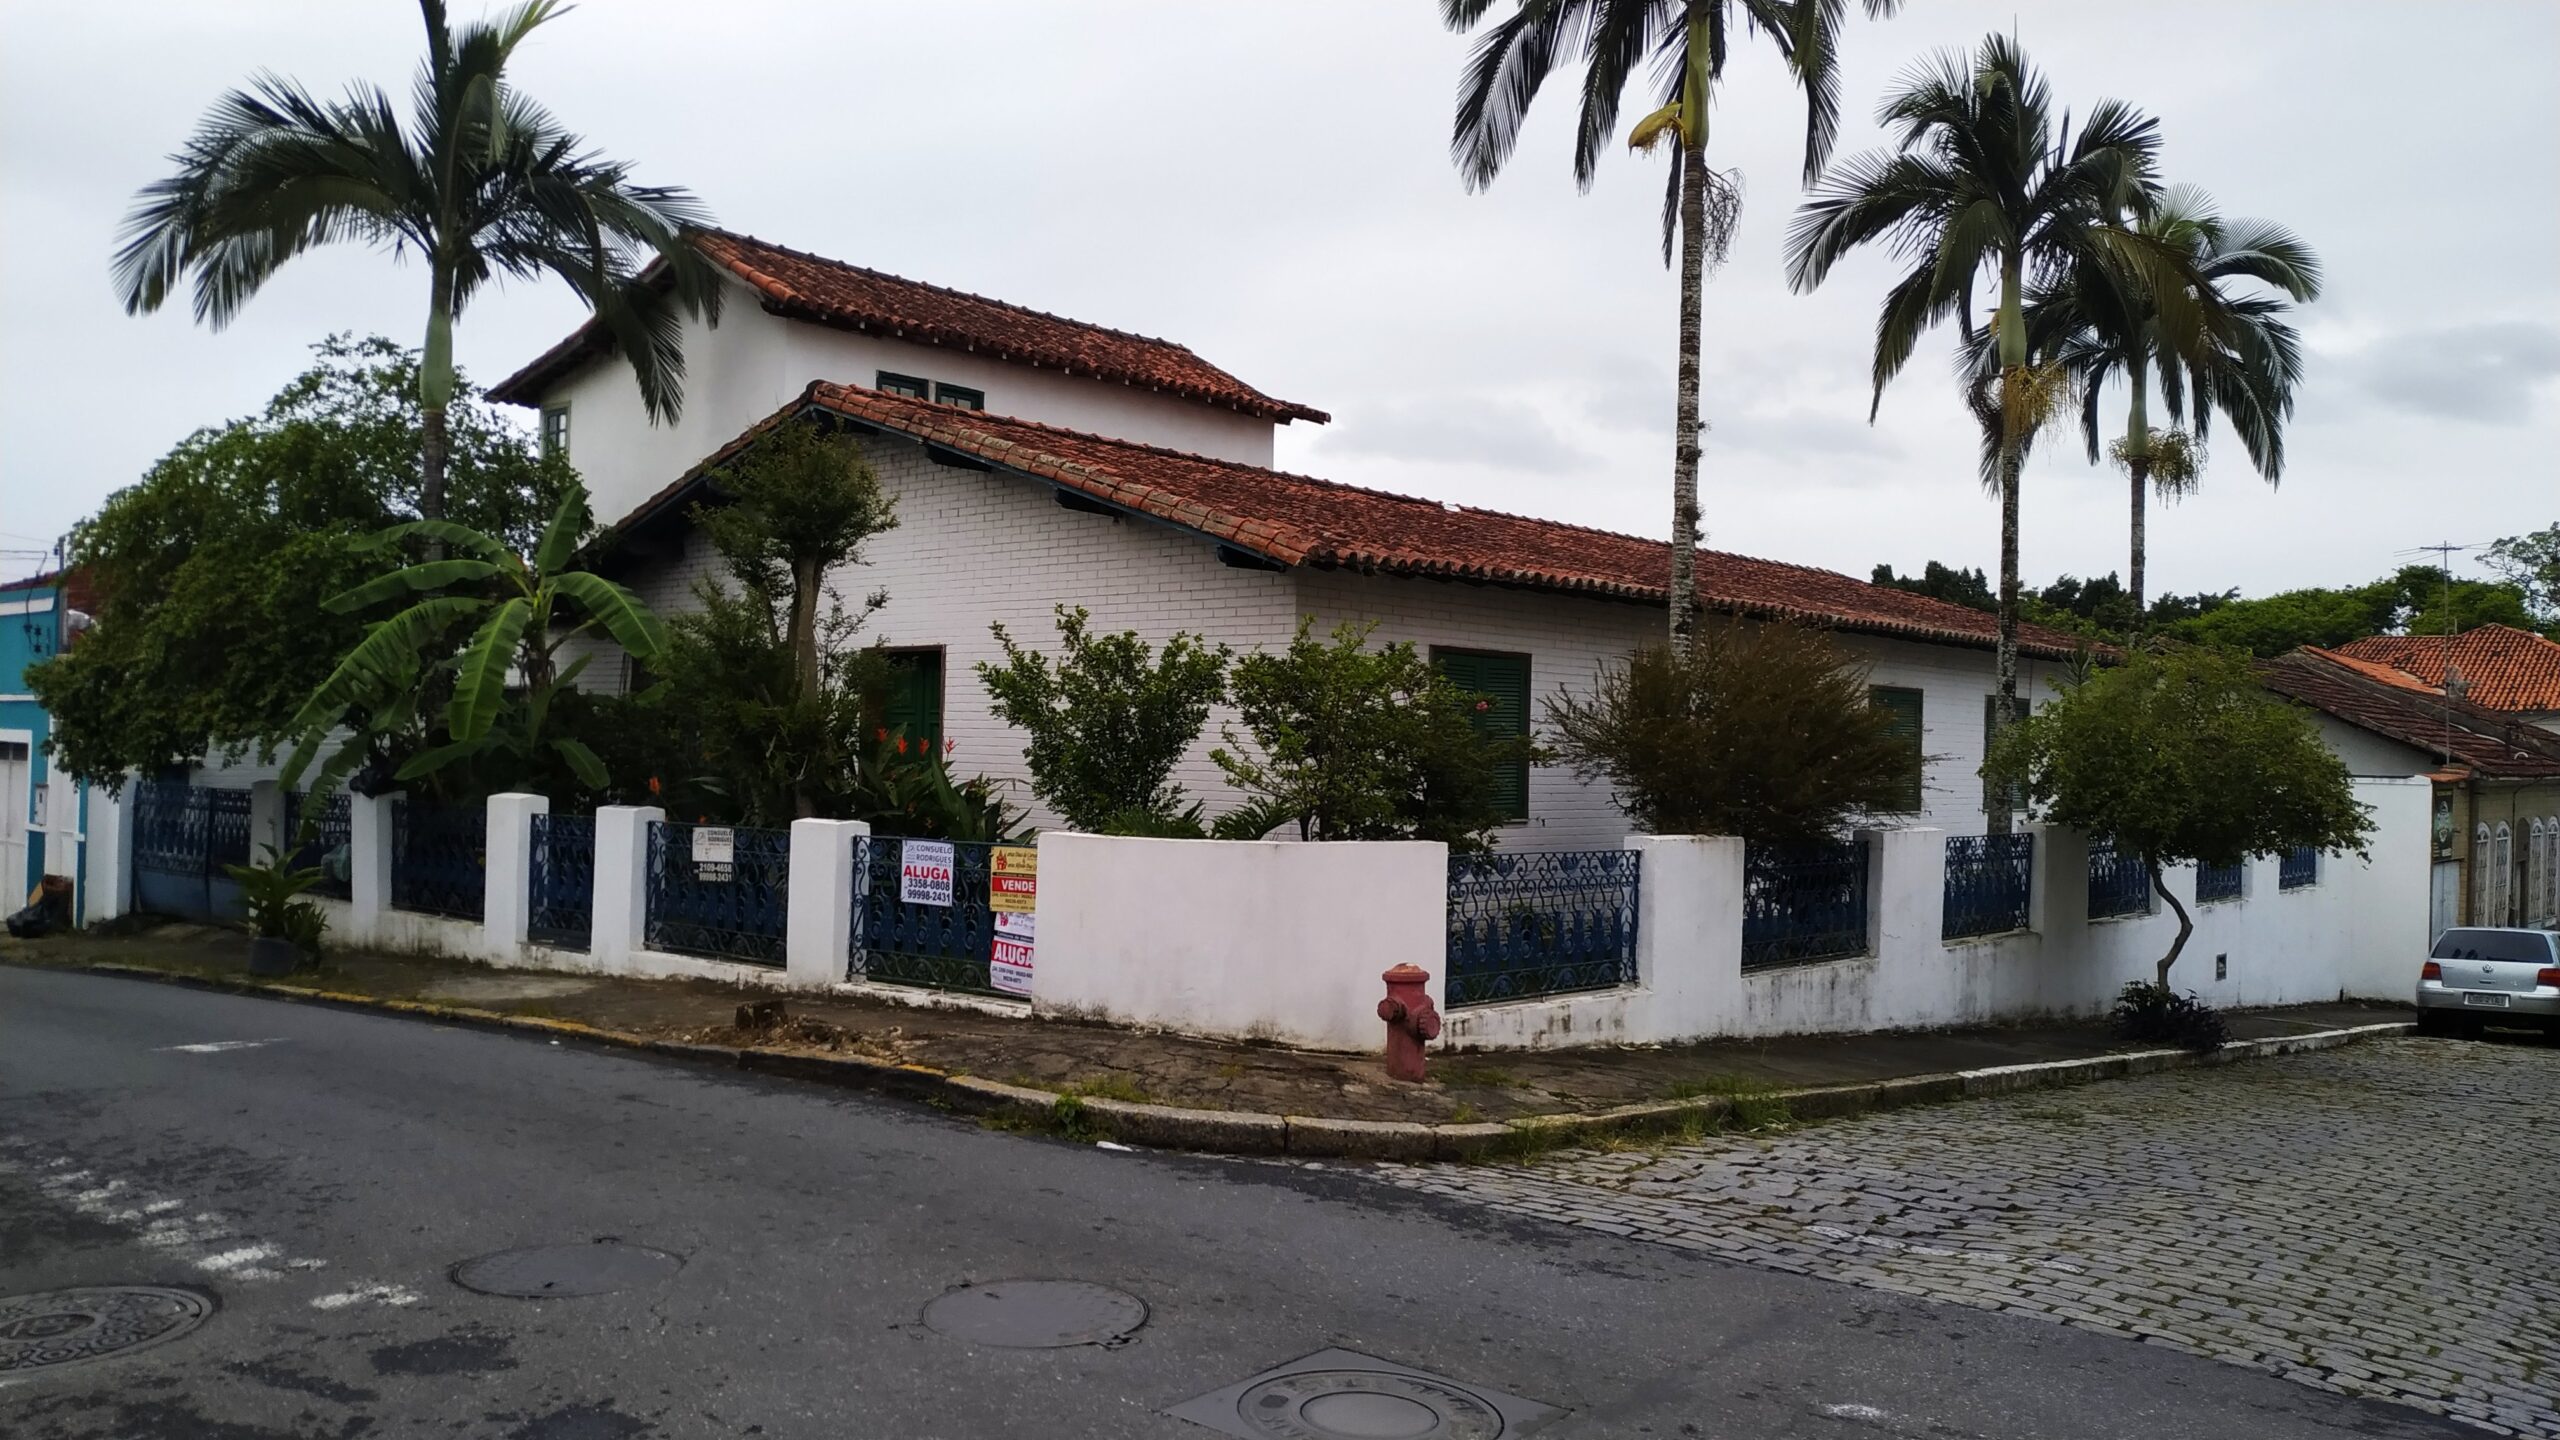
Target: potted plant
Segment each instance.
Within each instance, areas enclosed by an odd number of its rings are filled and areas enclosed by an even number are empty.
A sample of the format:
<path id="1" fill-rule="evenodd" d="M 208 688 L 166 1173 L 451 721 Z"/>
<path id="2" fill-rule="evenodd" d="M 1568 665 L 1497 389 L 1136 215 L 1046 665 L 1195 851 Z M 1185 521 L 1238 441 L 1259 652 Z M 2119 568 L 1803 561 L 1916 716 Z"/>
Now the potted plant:
<path id="1" fill-rule="evenodd" d="M 317 867 L 295 867 L 287 856 L 269 845 L 264 864 L 226 866 L 226 870 L 241 887 L 248 910 L 247 927 L 252 937 L 248 965 L 251 974 L 266 976 L 287 975 L 317 956 L 328 923 L 325 911 L 311 901 L 295 898 L 320 880 L 322 873 Z"/>

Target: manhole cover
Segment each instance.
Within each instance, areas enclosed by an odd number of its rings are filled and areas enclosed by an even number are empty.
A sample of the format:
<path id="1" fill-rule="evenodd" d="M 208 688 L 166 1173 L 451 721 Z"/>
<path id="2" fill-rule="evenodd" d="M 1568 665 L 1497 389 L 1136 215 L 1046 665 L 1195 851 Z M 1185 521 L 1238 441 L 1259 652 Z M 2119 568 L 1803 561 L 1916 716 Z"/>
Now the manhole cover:
<path id="1" fill-rule="evenodd" d="M 667 1252 L 613 1240 L 600 1240 L 592 1243 L 543 1246 L 504 1251 L 463 1262 L 451 1274 L 456 1284 L 479 1293 L 514 1298 L 550 1298 L 595 1296 L 662 1281 L 681 1269 L 682 1258 Z"/>
<path id="2" fill-rule="evenodd" d="M 74 1364 L 146 1348 L 188 1333 L 209 1318 L 215 1308 L 209 1297 L 190 1291 L 148 1285 L 70 1289 L 0 1299 L 0 1374 Z"/>
<path id="3" fill-rule="evenodd" d="M 1326 1350 L 1173 1408 L 1169 1414 L 1245 1440 L 1494 1440 L 1529 1434 L 1564 1413 L 1552 1407 L 1345 1350 Z"/>
<path id="4" fill-rule="evenodd" d="M 971 1343 L 1008 1348 L 1056 1348 L 1117 1343 L 1142 1326 L 1149 1315 L 1145 1303 L 1127 1292 L 1087 1282 L 1048 1280 L 1014 1280 L 967 1287 L 948 1292 L 928 1304 L 921 1315 L 925 1325 L 939 1333 Z"/>

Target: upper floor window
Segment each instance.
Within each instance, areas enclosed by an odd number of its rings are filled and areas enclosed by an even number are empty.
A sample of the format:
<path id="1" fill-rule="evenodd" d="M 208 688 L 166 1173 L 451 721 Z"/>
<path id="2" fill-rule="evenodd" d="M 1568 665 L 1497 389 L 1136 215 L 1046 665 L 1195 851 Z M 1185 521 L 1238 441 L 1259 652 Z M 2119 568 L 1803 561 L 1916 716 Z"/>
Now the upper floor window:
<path id="1" fill-rule="evenodd" d="M 982 411 L 986 408 L 984 392 L 977 389 L 938 382 L 935 386 L 935 398 L 940 403 L 974 411 Z"/>
<path id="2" fill-rule="evenodd" d="M 1923 763 L 1922 748 L 1924 700 L 1922 691 L 1915 688 L 1878 686 L 1871 688 L 1871 705 L 1888 714 L 1890 734 L 1907 747 L 1907 770 L 1893 808 L 1904 813 L 1923 810 Z"/>
<path id="3" fill-rule="evenodd" d="M 1529 655 L 1437 648 L 1431 651 L 1431 661 L 1452 684 L 1479 697 L 1471 720 L 1479 734 L 1505 739 L 1527 736 L 1530 732 L 1530 659 Z M 1506 767 L 1497 780 L 1495 805 L 1505 820 L 1524 821 L 1528 818 L 1528 764 L 1525 758 Z"/>
<path id="4" fill-rule="evenodd" d="M 565 458 L 568 453 L 570 412 L 568 404 L 547 405 L 541 410 L 540 433 L 541 454 L 546 458 L 557 457 Z"/>
<path id="5" fill-rule="evenodd" d="M 931 383 L 923 378 L 883 371 L 877 375 L 877 388 L 884 392 L 923 401 L 931 400 Z"/>

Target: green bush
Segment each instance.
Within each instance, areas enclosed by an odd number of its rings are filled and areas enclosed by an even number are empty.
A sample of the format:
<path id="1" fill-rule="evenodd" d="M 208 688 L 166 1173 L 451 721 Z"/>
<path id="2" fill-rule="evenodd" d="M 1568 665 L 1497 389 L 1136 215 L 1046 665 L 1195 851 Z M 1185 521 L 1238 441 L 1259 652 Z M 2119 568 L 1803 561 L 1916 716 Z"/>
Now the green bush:
<path id="1" fill-rule="evenodd" d="M 2110 1018 L 2113 1031 L 2119 1038 L 2140 1043 L 2174 1044 L 2201 1052 L 2214 1051 L 2228 1040 L 2227 1026 L 2218 1012 L 2192 995 L 2181 995 L 2164 984 L 2138 981 L 2124 986 Z"/>
<path id="2" fill-rule="evenodd" d="M 1183 793 L 1168 777 L 1205 726 L 1210 707 L 1224 697 L 1229 648 L 1204 644 L 1198 636 L 1178 632 L 1156 652 L 1133 631 L 1093 636 L 1087 610 L 1060 605 L 1054 613 L 1062 650 L 1058 660 L 1019 647 L 1001 623 L 991 627 L 1006 656 L 1003 664 L 981 663 L 976 667 L 998 717 L 1029 735 L 1024 753 L 1033 791 L 1075 829 L 1108 833 L 1194 833 L 1201 827 L 1196 805 L 1186 810 Z"/>

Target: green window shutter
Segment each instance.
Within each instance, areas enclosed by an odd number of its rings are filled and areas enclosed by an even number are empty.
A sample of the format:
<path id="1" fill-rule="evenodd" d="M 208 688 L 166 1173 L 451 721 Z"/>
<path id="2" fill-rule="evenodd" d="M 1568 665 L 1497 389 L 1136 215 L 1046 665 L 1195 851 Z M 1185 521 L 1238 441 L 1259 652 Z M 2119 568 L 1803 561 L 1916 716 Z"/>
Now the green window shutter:
<path id="1" fill-rule="evenodd" d="M 1984 734 L 1986 759 L 1997 721 L 1999 696 L 1994 694 L 1984 696 Z M 2014 812 L 2025 808 L 2026 800 L 2023 785 L 2013 781 L 2007 788 L 2007 809 Z M 2015 699 L 2012 713 L 2013 719 L 2022 719 L 2027 715 L 2029 707 L 2027 699 L 2022 696 Z M 1990 782 L 1986 778 L 1984 793 L 1986 814 L 1996 807 L 1997 798 Z"/>
<path id="2" fill-rule="evenodd" d="M 1908 813 L 1923 810 L 1923 692 L 1912 688 L 1879 686 L 1871 688 L 1871 704 L 1888 713 L 1890 734 L 1908 747 L 1908 775 L 1896 809 Z"/>
<path id="3" fill-rule="evenodd" d="M 1472 722 L 1479 733 L 1500 738 L 1524 737 L 1530 733 L 1529 708 L 1530 658 L 1525 655 L 1434 649 L 1431 660 L 1455 687 L 1482 696 L 1486 707 L 1473 715 Z M 1497 790 L 1497 806 L 1509 820 L 1528 819 L 1528 763 L 1524 760 L 1509 768 Z"/>
<path id="4" fill-rule="evenodd" d="M 882 722 L 891 733 L 930 746 L 938 746 L 942 740 L 943 654 L 939 649 L 892 652 L 889 657 L 893 675 Z"/>

